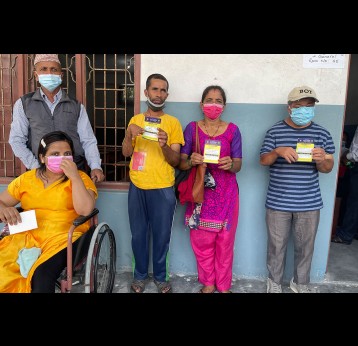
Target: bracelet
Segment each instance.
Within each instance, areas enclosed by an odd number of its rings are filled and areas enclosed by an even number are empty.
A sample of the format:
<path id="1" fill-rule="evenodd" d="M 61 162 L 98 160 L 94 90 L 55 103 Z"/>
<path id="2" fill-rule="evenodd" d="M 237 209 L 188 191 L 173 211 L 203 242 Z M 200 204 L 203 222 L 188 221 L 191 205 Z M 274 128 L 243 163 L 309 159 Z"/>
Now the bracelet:
<path id="1" fill-rule="evenodd" d="M 192 167 L 192 164 L 191 159 L 188 158 L 187 161 L 188 166 L 191 167 Z"/>
<path id="2" fill-rule="evenodd" d="M 231 164 L 230 170 L 233 168 L 234 164 L 233 160 Z"/>

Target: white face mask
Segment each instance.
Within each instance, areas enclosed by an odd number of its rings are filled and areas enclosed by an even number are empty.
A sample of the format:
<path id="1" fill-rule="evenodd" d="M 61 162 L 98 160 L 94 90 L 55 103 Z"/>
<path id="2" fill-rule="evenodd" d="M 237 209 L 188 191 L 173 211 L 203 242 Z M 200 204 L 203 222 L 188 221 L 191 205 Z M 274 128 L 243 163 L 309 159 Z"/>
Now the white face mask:
<path id="1" fill-rule="evenodd" d="M 154 104 L 153 101 L 152 103 L 148 97 L 147 98 L 147 104 L 150 109 L 154 111 L 158 111 L 162 110 L 165 106 L 165 102 L 164 102 L 161 104 Z"/>

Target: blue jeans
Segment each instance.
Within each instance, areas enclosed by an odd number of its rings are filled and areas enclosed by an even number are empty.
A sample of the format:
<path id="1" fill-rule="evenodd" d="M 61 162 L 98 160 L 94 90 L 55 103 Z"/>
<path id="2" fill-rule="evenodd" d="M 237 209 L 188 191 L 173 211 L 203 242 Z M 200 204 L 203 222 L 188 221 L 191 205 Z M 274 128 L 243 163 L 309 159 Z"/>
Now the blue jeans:
<path id="1" fill-rule="evenodd" d="M 145 190 L 138 188 L 132 183 L 130 183 L 128 198 L 128 206 L 129 220 L 132 237 L 133 263 L 133 278 L 139 280 L 144 280 L 148 278 L 148 274 L 150 242 L 150 235 L 152 235 L 152 245 L 153 276 L 156 281 L 164 282 L 169 280 L 169 264 L 168 259 L 172 225 L 177 202 L 173 187 Z"/>
<path id="2" fill-rule="evenodd" d="M 337 229 L 336 235 L 346 242 L 351 243 L 357 231 L 358 227 L 358 163 L 356 163 L 354 167 L 350 170 L 350 181 L 349 192 L 347 200 L 346 209 L 343 220 L 342 225 L 339 229 Z"/>

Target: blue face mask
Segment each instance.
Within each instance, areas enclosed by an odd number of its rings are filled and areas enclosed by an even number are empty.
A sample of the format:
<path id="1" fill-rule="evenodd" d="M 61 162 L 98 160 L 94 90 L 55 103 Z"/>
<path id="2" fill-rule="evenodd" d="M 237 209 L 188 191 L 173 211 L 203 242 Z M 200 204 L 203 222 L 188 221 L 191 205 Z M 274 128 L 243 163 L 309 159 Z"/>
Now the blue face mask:
<path id="1" fill-rule="evenodd" d="M 291 111 L 291 119 L 295 124 L 299 126 L 303 126 L 309 124 L 310 122 L 313 118 L 315 114 L 314 113 L 314 107 L 300 107 L 298 108 L 292 108 Z"/>
<path id="2" fill-rule="evenodd" d="M 39 82 L 41 85 L 42 86 L 51 92 L 55 90 L 57 87 L 61 85 L 62 81 L 61 77 L 60 75 L 50 74 L 40 74 L 39 76 L 38 74 Z"/>

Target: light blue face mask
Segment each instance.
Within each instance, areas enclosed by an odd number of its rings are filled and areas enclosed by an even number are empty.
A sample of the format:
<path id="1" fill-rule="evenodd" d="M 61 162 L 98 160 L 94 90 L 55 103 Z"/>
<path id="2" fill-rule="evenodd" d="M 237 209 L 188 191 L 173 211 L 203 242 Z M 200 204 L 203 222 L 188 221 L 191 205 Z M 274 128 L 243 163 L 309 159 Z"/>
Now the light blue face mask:
<path id="1" fill-rule="evenodd" d="M 39 76 L 38 74 L 39 82 L 41 85 L 42 86 L 51 92 L 55 90 L 57 87 L 61 85 L 62 81 L 61 77 L 60 75 L 50 74 L 40 74 Z"/>
<path id="2" fill-rule="evenodd" d="M 310 122 L 313 118 L 315 114 L 314 113 L 315 107 L 300 107 L 298 108 L 292 108 L 291 111 L 291 116 L 290 114 L 291 119 L 295 124 L 299 126 L 303 126 L 309 124 Z"/>

